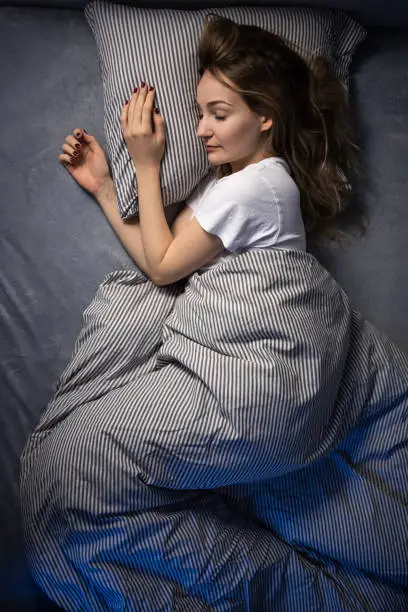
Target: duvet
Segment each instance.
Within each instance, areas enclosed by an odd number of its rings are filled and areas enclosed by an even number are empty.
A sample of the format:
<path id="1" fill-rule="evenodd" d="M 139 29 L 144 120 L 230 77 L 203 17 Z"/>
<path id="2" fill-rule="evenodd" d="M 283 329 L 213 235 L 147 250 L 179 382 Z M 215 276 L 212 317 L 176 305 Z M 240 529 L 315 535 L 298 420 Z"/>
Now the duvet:
<path id="1" fill-rule="evenodd" d="M 339 612 L 408 610 L 408 357 L 352 307 L 347 294 L 312 254 L 293 250 L 263 249 L 243 252 L 171 286 L 157 287 L 138 270 L 113 272 L 105 278 L 83 316 L 84 322 L 71 359 L 54 388 L 52 397 L 21 456 L 21 504 L 27 557 L 33 577 L 50 598 L 66 610 L 222 612 L 321 611 Z"/>

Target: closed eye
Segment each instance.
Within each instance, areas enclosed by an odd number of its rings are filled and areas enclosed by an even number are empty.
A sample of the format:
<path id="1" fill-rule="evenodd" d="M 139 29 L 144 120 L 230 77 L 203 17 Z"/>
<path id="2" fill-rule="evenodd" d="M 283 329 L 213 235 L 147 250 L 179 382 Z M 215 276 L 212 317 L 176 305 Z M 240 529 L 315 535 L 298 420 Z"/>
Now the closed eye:
<path id="1" fill-rule="evenodd" d="M 222 121 L 226 119 L 226 117 L 216 116 L 215 115 L 215 119 L 218 120 Z M 201 120 L 203 116 L 204 115 L 199 115 L 199 120 Z"/>

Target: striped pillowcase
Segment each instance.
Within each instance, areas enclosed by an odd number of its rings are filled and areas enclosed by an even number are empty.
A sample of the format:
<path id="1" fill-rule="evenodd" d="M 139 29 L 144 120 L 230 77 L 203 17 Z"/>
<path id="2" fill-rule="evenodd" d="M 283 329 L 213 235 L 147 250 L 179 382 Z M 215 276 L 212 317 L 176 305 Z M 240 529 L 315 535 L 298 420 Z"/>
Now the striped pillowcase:
<path id="1" fill-rule="evenodd" d="M 134 87 L 143 81 L 156 87 L 155 102 L 164 118 L 166 129 L 166 149 L 161 164 L 161 188 L 164 207 L 184 201 L 211 169 L 204 146 L 196 135 L 198 112 L 195 99 L 197 85 L 199 81 L 197 47 L 206 14 L 212 12 L 229 18 L 239 23 L 258 26 L 282 36 L 302 50 L 306 58 L 313 54 L 323 55 L 333 60 L 336 73 L 348 88 L 349 82 L 349 68 L 353 53 L 366 36 L 366 30 L 345 12 L 334 9 L 315 9 L 304 7 L 242 7 L 212 8 L 195 10 L 149 9 L 117 4 L 101 0 L 94 0 L 86 5 L 84 13 L 95 39 L 103 83 L 104 105 L 104 125 L 107 151 L 117 195 L 119 211 L 123 219 L 131 218 L 139 213 L 136 176 L 122 133 L 120 118 L 122 104 L 129 98 Z"/>

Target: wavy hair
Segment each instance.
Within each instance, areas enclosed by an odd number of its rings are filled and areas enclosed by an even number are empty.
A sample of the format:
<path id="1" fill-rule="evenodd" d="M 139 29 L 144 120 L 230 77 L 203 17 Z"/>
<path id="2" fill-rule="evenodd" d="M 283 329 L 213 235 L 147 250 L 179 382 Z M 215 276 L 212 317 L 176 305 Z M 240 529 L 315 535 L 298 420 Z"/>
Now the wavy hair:
<path id="1" fill-rule="evenodd" d="M 207 70 L 226 87 L 231 88 L 225 76 L 253 113 L 273 118 L 273 126 L 266 134 L 267 149 L 287 162 L 300 192 L 301 212 L 308 240 L 322 246 L 327 240 L 348 241 L 348 234 L 337 227 L 337 221 L 351 206 L 354 182 L 362 172 L 358 156 L 359 147 L 353 141 L 347 88 L 336 76 L 329 60 L 321 56 L 308 56 L 280 37 L 259 27 L 242 25 L 213 13 L 207 13 L 198 47 L 199 77 Z M 221 178 L 232 173 L 229 163 L 216 167 L 216 177 Z M 354 202 L 352 214 L 357 213 L 357 221 L 363 233 L 365 229 L 360 212 Z"/>

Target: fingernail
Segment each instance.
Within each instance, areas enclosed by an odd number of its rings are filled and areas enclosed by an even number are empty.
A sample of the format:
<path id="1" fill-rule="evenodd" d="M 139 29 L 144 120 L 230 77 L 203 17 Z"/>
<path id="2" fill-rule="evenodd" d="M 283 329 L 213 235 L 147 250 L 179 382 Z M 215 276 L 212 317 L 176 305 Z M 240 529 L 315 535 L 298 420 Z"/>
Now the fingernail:
<path id="1" fill-rule="evenodd" d="M 75 146 L 78 150 L 79 149 L 81 148 L 81 145 L 78 143 L 76 143 Z"/>
<path id="2" fill-rule="evenodd" d="M 84 128 L 83 130 L 87 135 L 88 133 Z"/>
<path id="3" fill-rule="evenodd" d="M 137 93 L 138 89 L 136 86 L 133 90 L 133 93 Z"/>
<path id="4" fill-rule="evenodd" d="M 128 104 L 128 100 L 125 100 L 124 105 L 127 105 Z"/>
<path id="5" fill-rule="evenodd" d="M 154 111 L 155 113 L 159 114 L 160 112 L 158 108 L 155 108 Z"/>
<path id="6" fill-rule="evenodd" d="M 144 87 L 146 83 L 143 81 L 142 80 L 141 84 L 142 89 Z"/>
<path id="7" fill-rule="evenodd" d="M 151 86 L 149 87 L 149 91 L 151 91 L 155 89 L 153 88 L 155 87 Z"/>

